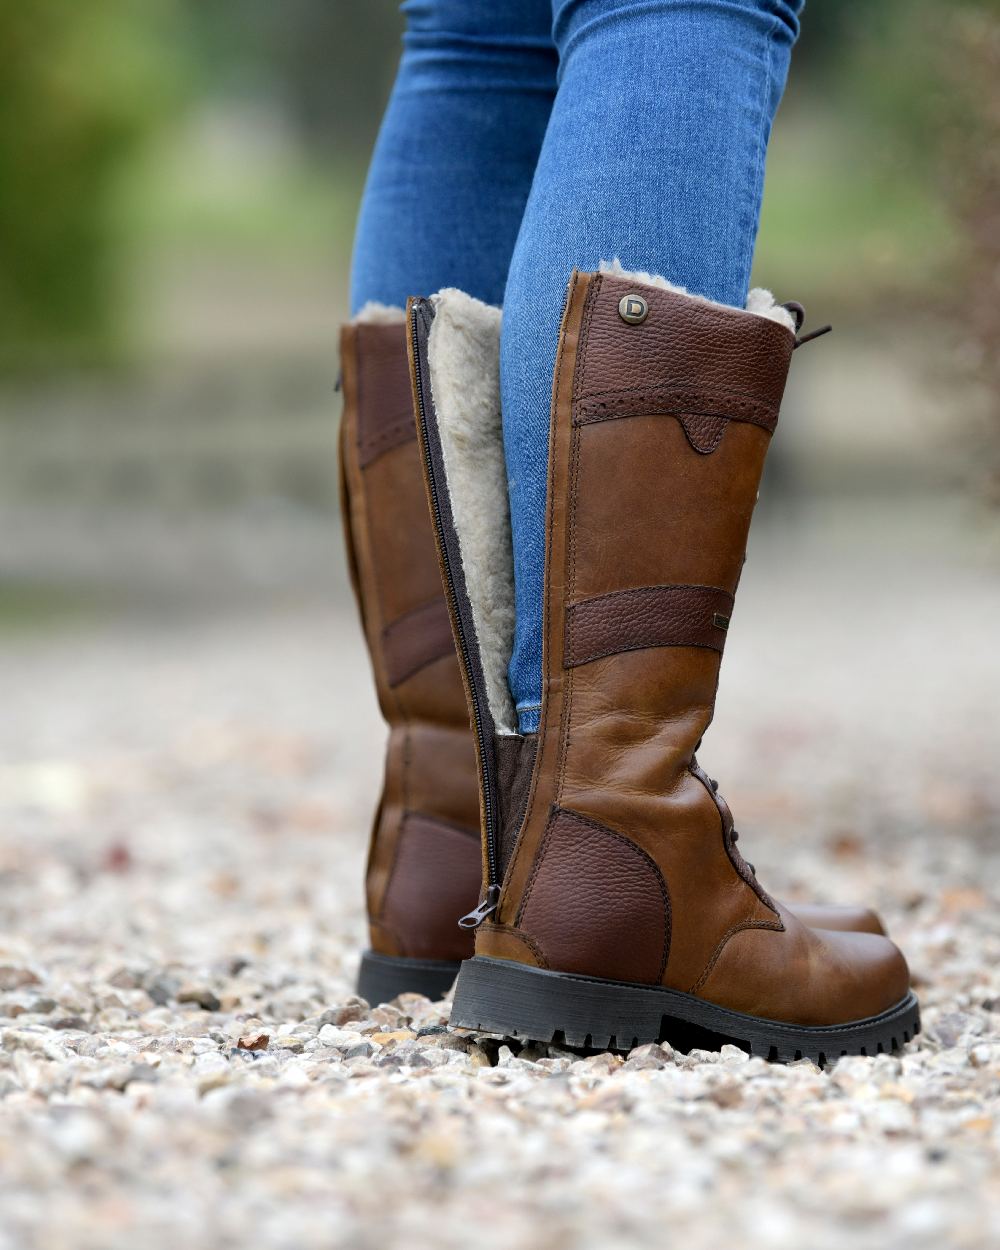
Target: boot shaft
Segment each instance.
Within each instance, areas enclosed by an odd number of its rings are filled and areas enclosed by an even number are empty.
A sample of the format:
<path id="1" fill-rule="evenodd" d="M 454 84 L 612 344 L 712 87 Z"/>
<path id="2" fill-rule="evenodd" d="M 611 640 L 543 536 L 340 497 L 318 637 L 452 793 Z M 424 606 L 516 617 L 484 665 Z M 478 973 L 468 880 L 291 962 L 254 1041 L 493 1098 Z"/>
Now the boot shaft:
<path id="1" fill-rule="evenodd" d="M 367 898 L 373 950 L 387 955 L 456 960 L 470 953 L 471 942 L 455 923 L 475 900 L 480 882 L 478 779 L 460 668 L 456 656 L 428 511 L 412 404 L 405 326 L 400 313 L 394 322 L 345 325 L 340 339 L 344 402 L 340 441 L 342 503 L 347 557 L 373 671 L 380 708 L 389 729 L 382 792 L 375 817 L 367 873 Z"/>
<path id="2" fill-rule="evenodd" d="M 389 725 L 410 719 L 463 727 L 467 716 L 429 521 L 416 435 L 406 351 L 404 323 L 346 325 L 341 332 L 341 357 L 344 399 L 340 444 L 343 514 L 348 563 L 368 646 L 382 715 Z"/>
<path id="3" fill-rule="evenodd" d="M 731 841 L 732 819 L 693 756 L 712 719 L 720 666 L 766 452 L 777 417 L 795 338 L 787 322 L 716 306 L 619 276 L 576 275 L 567 298 L 556 370 L 550 444 L 542 723 L 533 798 L 496 921 L 531 930 L 558 965 L 600 969 L 595 975 L 657 981 L 688 989 L 697 982 L 722 934 L 737 926 L 779 924 L 773 906 Z M 596 891 L 586 922 L 570 936 L 559 918 L 565 863 L 583 843 L 595 861 L 593 880 L 611 871 L 628 881 L 627 898 Z M 635 914 L 660 915 L 668 898 L 663 924 L 634 923 Z"/>
<path id="4" fill-rule="evenodd" d="M 443 398 L 448 321 L 468 327 L 472 309 L 455 310 L 455 292 L 412 305 L 425 444 L 457 632 L 466 639 L 473 717 L 479 721 L 487 893 L 468 923 L 480 923 L 476 950 L 598 975 L 690 985 L 700 976 L 719 933 L 736 924 L 781 925 L 772 905 L 731 843 L 729 812 L 692 759 L 711 718 L 720 662 L 767 445 L 774 427 L 794 340 L 789 313 L 754 316 L 608 274 L 575 275 L 570 285 L 560 338 L 551 421 L 545 582 L 543 708 L 538 741 L 514 735 L 512 711 L 494 688 L 509 656 L 509 639 L 494 636 L 467 551 L 481 518 L 464 494 L 475 467 L 464 466 L 451 424 L 475 418 L 461 405 Z M 700 901 L 706 884 L 725 900 L 706 917 Z M 486 493 L 505 498 L 505 491 L 489 482 Z"/>
<path id="5" fill-rule="evenodd" d="M 620 1048 L 675 1033 L 685 1046 L 732 1039 L 755 1052 L 785 1058 L 893 1050 L 920 1026 L 905 961 L 891 942 L 875 933 L 816 931 L 769 897 L 737 850 L 731 814 L 693 755 L 713 715 L 720 663 L 763 465 L 795 341 L 792 313 L 768 300 L 745 312 L 714 306 L 637 274 L 574 274 L 562 322 L 551 413 L 543 618 L 543 689 L 539 734 L 519 738 L 503 678 L 510 653 L 513 594 L 496 385 L 492 405 L 459 383 L 464 351 L 483 329 L 482 306 L 454 291 L 411 303 L 414 378 L 432 509 L 450 609 L 465 668 L 481 774 L 486 892 L 465 922 L 476 929 L 476 953 L 459 974 L 451 1021 L 520 1037 Z"/>

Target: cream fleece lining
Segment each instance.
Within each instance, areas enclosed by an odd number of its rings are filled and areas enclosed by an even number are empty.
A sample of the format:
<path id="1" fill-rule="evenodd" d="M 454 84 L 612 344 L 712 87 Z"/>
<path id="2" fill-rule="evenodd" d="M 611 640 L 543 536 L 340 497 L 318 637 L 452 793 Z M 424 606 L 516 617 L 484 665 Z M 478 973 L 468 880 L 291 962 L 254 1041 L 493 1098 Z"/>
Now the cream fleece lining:
<path id="1" fill-rule="evenodd" d="M 514 588 L 512 547 L 500 408 L 499 355 L 501 311 L 454 289 L 446 289 L 431 298 L 435 310 L 428 341 L 428 365 L 450 499 L 483 670 L 488 703 L 498 733 L 514 734 L 517 729 L 517 719 L 507 680 L 507 666 L 512 652 L 514 631 Z"/>
<path id="2" fill-rule="evenodd" d="M 406 314 L 404 308 L 384 304 L 377 301 L 367 301 L 351 320 L 350 324 L 396 324 L 404 321 Z"/>
<path id="3" fill-rule="evenodd" d="M 501 311 L 451 287 L 432 297 L 435 313 L 428 340 L 428 364 L 450 498 L 485 681 L 488 703 L 498 733 L 517 733 L 517 715 L 506 678 L 514 637 L 514 579 L 508 491 L 501 422 L 499 363 Z M 695 295 L 661 277 L 623 269 L 618 259 L 600 264 L 599 272 L 669 291 L 719 307 L 728 307 Z M 765 290 L 755 288 L 749 295 L 746 311 L 795 329 L 793 316 Z M 402 310 L 368 303 L 354 320 L 391 322 L 402 318 Z"/>

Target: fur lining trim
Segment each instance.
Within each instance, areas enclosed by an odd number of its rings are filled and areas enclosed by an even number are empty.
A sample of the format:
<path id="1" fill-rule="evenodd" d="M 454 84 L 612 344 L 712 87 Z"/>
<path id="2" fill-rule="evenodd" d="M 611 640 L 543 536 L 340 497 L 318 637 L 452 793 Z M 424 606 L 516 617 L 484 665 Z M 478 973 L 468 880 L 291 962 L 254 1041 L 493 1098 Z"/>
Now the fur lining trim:
<path id="1" fill-rule="evenodd" d="M 500 407 L 499 354 L 501 311 L 451 287 L 432 297 L 435 313 L 428 340 L 428 363 L 450 497 L 491 713 L 498 734 L 516 734 L 518 721 L 506 676 L 514 641 L 514 578 L 508 490 Z M 749 295 L 746 311 L 782 324 L 794 333 L 794 318 L 766 290 L 754 289 Z M 599 271 L 714 304 L 656 275 L 626 271 L 617 260 L 600 264 Z M 366 305 L 356 320 L 373 307 L 386 312 L 385 307 Z"/>
<path id="2" fill-rule="evenodd" d="M 388 305 L 375 301 L 368 301 L 363 306 L 351 319 L 350 324 L 354 325 L 363 324 L 395 324 L 404 322 L 406 315 L 405 309 L 397 306 Z"/>
<path id="3" fill-rule="evenodd" d="M 720 308 L 731 307 L 696 294 L 659 276 L 640 271 L 627 271 L 617 257 L 611 262 L 602 261 L 599 266 L 599 272 L 672 292 Z M 766 318 L 784 326 L 794 334 L 796 330 L 794 317 L 785 307 L 777 303 L 770 291 L 762 288 L 754 288 L 749 292 L 745 311 Z"/>
<path id="4" fill-rule="evenodd" d="M 428 341 L 428 365 L 450 499 L 482 665 L 488 702 L 497 732 L 512 734 L 517 730 L 517 719 L 506 676 L 514 638 L 514 580 L 507 483 L 500 409 L 499 354 L 501 311 L 455 289 L 444 289 L 431 298 L 435 310 Z"/>

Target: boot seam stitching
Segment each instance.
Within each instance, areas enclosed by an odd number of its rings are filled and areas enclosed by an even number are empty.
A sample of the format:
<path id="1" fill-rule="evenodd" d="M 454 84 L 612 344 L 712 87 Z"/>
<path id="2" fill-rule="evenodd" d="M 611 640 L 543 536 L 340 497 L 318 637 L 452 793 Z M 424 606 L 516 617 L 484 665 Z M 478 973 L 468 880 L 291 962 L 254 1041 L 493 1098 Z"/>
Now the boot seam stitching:
<path id="1" fill-rule="evenodd" d="M 576 600 L 578 546 L 577 541 L 578 491 L 581 430 L 574 420 L 574 410 L 582 381 L 582 373 L 594 310 L 603 282 L 599 274 L 590 286 L 577 340 L 573 377 L 571 387 L 569 420 L 571 445 L 570 464 L 570 484 L 571 500 L 568 523 L 567 544 L 568 585 L 564 586 L 563 601 L 563 720 L 557 774 L 556 802 L 561 800 L 564 789 L 567 762 L 572 740 L 573 670 L 566 667 L 565 632 L 567 621 L 566 605 Z"/>
<path id="2" fill-rule="evenodd" d="M 554 805 L 550 813 L 545 832 L 523 895 L 515 922 L 520 925 L 553 832 L 554 823 L 560 815 L 564 815 L 583 824 L 598 833 L 609 835 L 630 850 L 653 871 L 659 888 L 663 905 L 664 933 L 661 960 L 657 976 L 658 983 L 662 983 L 669 957 L 672 934 L 672 910 L 670 896 L 662 871 L 653 856 L 635 841 L 622 833 L 571 809 Z"/>
<path id="3" fill-rule="evenodd" d="M 545 643 L 545 634 L 551 619 L 552 587 L 551 580 L 552 558 L 552 531 L 551 488 L 546 492 L 549 500 L 547 505 L 543 613 L 543 663 L 541 700 L 538 733 L 539 746 L 534 764 L 522 822 L 512 847 L 504 879 L 509 878 L 523 849 L 525 832 L 528 828 L 536 801 L 542 769 L 540 765 L 547 726 L 551 721 L 551 702 L 546 691 L 550 676 L 551 650 Z M 558 395 L 563 382 L 566 356 L 564 335 L 560 332 L 556 363 L 553 396 Z M 579 270 L 573 269 L 566 298 L 566 308 L 571 306 L 579 281 Z M 551 453 L 552 414 L 550 412 L 550 449 L 547 481 L 551 487 L 551 479 L 555 471 L 554 458 Z M 560 745 L 553 779 L 557 796 L 561 784 L 559 770 L 562 749 Z"/>
<path id="4" fill-rule="evenodd" d="M 360 458 L 359 446 L 360 426 L 357 417 L 362 402 L 360 379 L 354 375 L 353 416 L 354 453 L 352 460 L 357 469 L 357 503 L 362 523 L 370 539 L 364 543 L 365 560 L 359 560 L 359 571 L 363 563 L 367 565 L 367 573 L 361 577 L 359 584 L 363 587 L 366 575 L 371 589 L 372 609 L 376 619 L 371 622 L 372 633 L 369 640 L 365 611 L 361 609 L 362 625 L 369 646 L 377 687 L 384 679 L 387 700 L 394 709 L 402 730 L 402 741 L 400 753 L 400 804 L 404 811 L 409 805 L 410 739 L 411 733 L 410 717 L 397 689 L 389 683 L 381 639 L 386 620 L 384 589 L 377 576 L 370 538 L 372 527 L 372 499 Z M 392 926 L 386 925 L 384 920 L 390 883 L 399 847 L 400 820 L 396 830 L 396 842 L 383 889 L 374 914 L 368 915 L 370 920 L 393 932 Z M 370 855 L 374 855 L 380 832 L 382 801 L 385 797 L 386 782 L 383 778 L 381 799 L 370 837 Z"/>
<path id="5" fill-rule="evenodd" d="M 750 930 L 768 930 L 778 932 L 784 931 L 784 926 L 779 919 L 779 922 L 757 921 L 744 921 L 733 926 L 723 935 L 699 978 L 687 992 L 695 995 L 704 985 L 722 954 L 730 939 L 740 932 Z"/>
<path id="6" fill-rule="evenodd" d="M 502 932 L 521 940 L 531 951 L 539 961 L 540 967 L 550 971 L 550 965 L 540 945 L 526 932 L 518 927 L 505 924 L 494 923 L 488 926 L 490 930 L 496 932 Z"/>

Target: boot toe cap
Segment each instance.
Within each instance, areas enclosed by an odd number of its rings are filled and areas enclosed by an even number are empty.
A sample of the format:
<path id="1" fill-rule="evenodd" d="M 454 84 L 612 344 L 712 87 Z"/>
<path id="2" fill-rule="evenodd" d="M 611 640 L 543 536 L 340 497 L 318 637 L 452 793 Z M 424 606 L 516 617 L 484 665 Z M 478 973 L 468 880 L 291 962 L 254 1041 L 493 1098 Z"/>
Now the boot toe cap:
<path id="1" fill-rule="evenodd" d="M 880 916 L 872 909 L 859 906 L 808 903 L 795 903 L 789 908 L 803 924 L 812 929 L 849 932 L 859 932 L 885 936 L 886 930 Z"/>
<path id="2" fill-rule="evenodd" d="M 836 1026 L 873 1018 L 902 1002 L 909 992 L 909 969 L 900 949 L 886 936 L 865 932 L 810 929 L 782 908 L 783 930 L 752 928 L 738 932 L 728 940 L 697 993 L 719 1005 L 761 1018 L 813 1027 Z"/>

